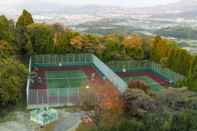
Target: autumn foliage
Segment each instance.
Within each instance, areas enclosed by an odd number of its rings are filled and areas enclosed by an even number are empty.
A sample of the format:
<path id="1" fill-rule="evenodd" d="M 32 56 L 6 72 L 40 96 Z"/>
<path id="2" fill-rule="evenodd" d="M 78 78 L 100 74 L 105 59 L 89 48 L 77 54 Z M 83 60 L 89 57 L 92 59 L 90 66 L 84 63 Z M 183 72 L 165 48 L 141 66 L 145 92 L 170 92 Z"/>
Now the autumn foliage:
<path id="1" fill-rule="evenodd" d="M 81 102 L 86 102 L 86 103 L 90 102 L 92 106 L 94 104 L 95 104 L 95 108 L 98 108 L 102 110 L 118 110 L 121 105 L 120 92 L 108 81 L 104 81 L 103 79 L 102 83 L 98 82 L 91 82 L 91 80 L 88 84 L 89 88 L 88 89 L 84 87 L 81 92 L 81 99 L 85 100 Z M 95 102 L 92 102 L 93 101 Z"/>
<path id="2" fill-rule="evenodd" d="M 138 81 L 132 80 L 128 82 L 128 88 L 131 89 L 138 89 L 142 90 L 146 93 L 148 93 L 149 89 L 149 87 L 142 81 Z"/>

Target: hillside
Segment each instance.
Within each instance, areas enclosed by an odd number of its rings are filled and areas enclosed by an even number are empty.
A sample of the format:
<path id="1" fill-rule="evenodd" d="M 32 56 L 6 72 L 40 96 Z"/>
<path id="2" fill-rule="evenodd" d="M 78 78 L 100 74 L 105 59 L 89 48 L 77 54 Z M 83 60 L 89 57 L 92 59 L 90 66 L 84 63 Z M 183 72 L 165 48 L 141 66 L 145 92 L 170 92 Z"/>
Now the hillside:
<path id="1" fill-rule="evenodd" d="M 29 118 L 32 112 L 26 109 L 27 104 L 32 100 L 33 105 L 37 104 L 42 106 L 51 105 L 50 101 L 57 106 L 59 101 L 70 105 L 69 101 L 76 101 L 78 105 L 70 107 L 65 106 L 57 109 L 60 119 L 52 124 L 60 125 L 62 131 L 67 129 L 63 126 L 76 124 L 79 119 L 83 121 L 76 131 L 197 131 L 197 122 L 197 56 L 179 47 L 176 41 L 158 36 L 146 36 L 137 34 L 132 30 L 127 34 L 122 34 L 114 33 L 102 35 L 82 33 L 57 23 L 53 24 L 43 23 L 37 22 L 29 11 L 23 10 L 22 14 L 15 21 L 4 16 L 0 16 L 0 92 L 0 131 L 15 130 L 33 131 L 34 126 Z M 97 22 L 87 25 L 94 30 L 98 26 L 111 26 L 109 18 L 101 23 Z M 64 114 L 68 117 L 68 112 L 85 112 L 83 116 L 75 115 L 65 119 Z M 137 29 L 137 23 L 133 22 L 130 28 Z M 106 64 L 111 61 L 114 66 L 113 70 L 112 65 L 109 69 Z M 124 85 L 124 90 L 120 92 L 114 86 L 122 88 Z M 44 112 L 37 117 L 48 117 Z M 11 113 L 17 111 L 20 104 L 22 104 L 19 113 Z M 42 128 L 47 130 L 51 125 L 44 125 Z M 116 24 L 124 20 L 119 21 L 112 19 Z M 84 82 L 79 82 L 80 77 L 84 79 Z M 120 26 L 119 30 L 128 28 Z M 184 31 L 177 29 L 176 31 L 185 33 Z M 97 58 L 86 54 L 94 54 Z M 26 94 L 31 97 L 25 98 Z M 85 57 L 81 57 L 84 52 Z M 144 78 L 139 78 L 139 74 Z M 32 63 L 28 65 L 29 60 Z M 49 77 L 50 73 L 54 74 Z M 76 53 L 76 57 L 72 56 Z M 38 110 L 35 109 L 37 115 Z M 86 64 L 89 64 L 89 69 Z M 139 20 L 140 21 L 143 26 L 143 22 Z M 30 66 L 29 70 L 26 68 Z"/>
<path id="2" fill-rule="evenodd" d="M 177 27 L 173 27 L 163 28 L 159 30 L 155 31 L 155 35 L 156 34 L 168 37 L 172 37 L 180 39 L 188 39 L 197 40 L 197 29 L 195 28 L 188 27 L 176 26 Z"/>

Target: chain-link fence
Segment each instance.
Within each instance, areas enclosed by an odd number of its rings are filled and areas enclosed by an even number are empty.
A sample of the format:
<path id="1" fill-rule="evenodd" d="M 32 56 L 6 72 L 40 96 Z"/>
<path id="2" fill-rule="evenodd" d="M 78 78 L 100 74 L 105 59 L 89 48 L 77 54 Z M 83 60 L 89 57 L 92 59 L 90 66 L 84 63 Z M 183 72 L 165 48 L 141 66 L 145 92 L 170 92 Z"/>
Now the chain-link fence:
<path id="1" fill-rule="evenodd" d="M 99 73 L 103 75 L 103 77 L 112 82 L 111 83 L 121 92 L 123 92 L 127 87 L 127 83 L 124 81 L 99 59 L 95 56 L 91 54 L 69 54 L 65 55 L 36 55 L 31 57 L 29 63 L 29 70 L 30 74 L 27 83 L 27 103 L 29 107 L 29 108 L 46 105 L 51 106 L 71 105 L 75 105 L 79 103 L 79 99 L 80 90 L 81 86 L 86 86 L 86 84 L 80 84 L 78 80 L 79 77 L 73 78 L 74 79 L 65 78 L 63 75 L 60 79 L 56 77 L 48 78 L 46 74 L 47 74 L 46 70 L 53 70 L 54 73 L 57 69 L 57 72 L 61 72 L 69 66 L 87 66 L 94 67 Z M 94 73 L 90 75 L 93 77 L 96 75 Z M 78 85 L 74 87 L 74 86 L 77 82 Z M 31 70 L 33 69 L 34 71 Z M 51 87 L 53 88 L 48 88 Z"/>
<path id="2" fill-rule="evenodd" d="M 173 71 L 169 69 L 164 67 L 161 65 L 154 62 L 148 61 L 142 61 L 131 60 L 127 61 L 112 61 L 108 63 L 108 65 L 113 71 L 117 72 L 121 72 L 138 71 L 148 71 L 152 72 L 169 81 L 170 83 L 175 84 L 177 81 L 182 80 L 185 78 L 184 76 Z"/>

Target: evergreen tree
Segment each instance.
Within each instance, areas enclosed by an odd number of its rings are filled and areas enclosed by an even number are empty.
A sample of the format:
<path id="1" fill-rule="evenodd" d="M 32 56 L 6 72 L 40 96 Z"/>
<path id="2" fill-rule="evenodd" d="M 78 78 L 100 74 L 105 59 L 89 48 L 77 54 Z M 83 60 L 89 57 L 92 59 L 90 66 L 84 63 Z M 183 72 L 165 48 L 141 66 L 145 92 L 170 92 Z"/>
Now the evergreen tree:
<path id="1" fill-rule="evenodd" d="M 0 40 L 4 39 L 4 41 L 7 36 L 8 29 L 9 27 L 9 23 L 6 17 L 4 16 L 0 16 Z"/>
<path id="2" fill-rule="evenodd" d="M 17 41 L 18 50 L 22 55 L 29 54 L 29 52 L 27 51 L 31 50 L 32 52 L 32 49 L 29 49 L 30 46 L 31 48 L 31 45 L 26 46 L 28 45 L 26 44 L 30 44 L 30 42 L 28 43 L 29 38 L 27 37 L 29 37 L 27 31 L 27 26 L 34 23 L 32 16 L 28 11 L 25 10 L 24 9 L 22 14 L 18 19 L 16 23 L 16 43 Z M 28 50 L 27 48 L 28 47 Z"/>
<path id="3" fill-rule="evenodd" d="M 31 41 L 31 43 L 35 53 L 41 54 L 46 53 L 53 53 L 54 51 L 54 31 L 52 27 L 48 25 L 44 24 L 32 24 L 27 27 L 29 36 Z"/>
<path id="4" fill-rule="evenodd" d="M 194 56 L 192 64 L 192 72 L 193 78 L 197 80 L 197 55 L 195 56 Z"/>
<path id="5" fill-rule="evenodd" d="M 13 21 L 9 21 L 5 16 L 0 16 L 0 40 L 4 40 L 10 42 L 12 42 L 14 39 L 14 25 Z"/>
<path id="6" fill-rule="evenodd" d="M 25 27 L 29 25 L 34 23 L 31 13 L 30 14 L 27 10 L 23 10 L 23 12 L 21 16 L 20 15 L 16 23 L 16 27 Z"/>

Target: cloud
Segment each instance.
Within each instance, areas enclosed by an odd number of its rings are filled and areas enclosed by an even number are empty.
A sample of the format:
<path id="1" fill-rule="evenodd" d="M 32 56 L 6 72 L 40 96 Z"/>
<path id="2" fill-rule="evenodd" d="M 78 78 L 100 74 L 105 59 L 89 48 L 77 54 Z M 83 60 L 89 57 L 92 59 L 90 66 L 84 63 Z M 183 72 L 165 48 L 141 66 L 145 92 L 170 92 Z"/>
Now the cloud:
<path id="1" fill-rule="evenodd" d="M 180 0 L 0 0 L 0 6 L 12 6 L 29 5 L 34 5 L 39 4 L 44 5 L 45 3 L 48 4 L 54 4 L 59 5 L 57 4 L 64 5 L 70 5 L 68 4 L 77 5 L 85 5 L 89 4 L 106 5 L 111 5 L 133 6 L 150 6 L 160 4 L 166 4 L 170 2 L 175 2 Z"/>
<path id="2" fill-rule="evenodd" d="M 0 0 L 0 7 L 4 7 L 2 6 L 6 7 L 4 6 L 11 7 L 9 6 L 13 7 L 17 6 L 25 2 L 27 0 Z"/>

